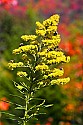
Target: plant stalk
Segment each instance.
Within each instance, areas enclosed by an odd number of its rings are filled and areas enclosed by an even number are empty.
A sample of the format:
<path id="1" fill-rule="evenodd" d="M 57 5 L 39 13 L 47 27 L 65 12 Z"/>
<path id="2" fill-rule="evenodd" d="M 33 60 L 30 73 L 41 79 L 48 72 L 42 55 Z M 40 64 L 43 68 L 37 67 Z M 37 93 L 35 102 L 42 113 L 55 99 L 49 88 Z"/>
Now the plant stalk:
<path id="1" fill-rule="evenodd" d="M 23 125 L 26 125 L 27 121 L 27 117 L 26 119 L 27 115 L 28 108 L 29 100 L 29 94 L 25 96 L 25 102 L 26 100 L 25 104 L 26 102 L 25 106 L 25 110 L 24 119 Z"/>

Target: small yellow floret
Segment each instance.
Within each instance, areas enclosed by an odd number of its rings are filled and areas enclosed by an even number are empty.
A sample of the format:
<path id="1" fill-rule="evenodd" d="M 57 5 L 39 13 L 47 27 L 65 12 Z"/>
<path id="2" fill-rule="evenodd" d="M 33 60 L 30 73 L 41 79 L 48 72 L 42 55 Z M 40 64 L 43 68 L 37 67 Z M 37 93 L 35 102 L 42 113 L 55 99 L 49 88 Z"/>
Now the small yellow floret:
<path id="1" fill-rule="evenodd" d="M 50 74 L 47 75 L 51 77 L 62 76 L 64 74 L 64 70 L 62 68 L 62 70 L 55 68 L 54 68 Z"/>
<path id="2" fill-rule="evenodd" d="M 24 65 L 23 62 L 19 62 L 17 63 L 8 63 L 8 66 L 12 71 L 14 68 L 21 67 Z"/>
<path id="3" fill-rule="evenodd" d="M 56 14 L 52 16 L 51 15 L 50 19 L 55 21 L 58 22 L 59 22 L 59 20 L 60 16 L 57 14 Z"/>
<path id="4" fill-rule="evenodd" d="M 26 78 L 27 74 L 27 73 L 22 71 L 18 71 L 17 74 L 17 75 L 21 77 L 25 76 Z"/>
<path id="5" fill-rule="evenodd" d="M 58 85 L 62 84 L 62 85 L 67 83 L 71 80 L 70 79 L 69 77 L 65 78 L 62 78 L 54 80 L 51 81 L 51 85 L 57 84 Z"/>
<path id="6" fill-rule="evenodd" d="M 22 35 L 21 38 L 25 41 L 31 40 L 35 40 L 37 37 L 38 36 L 32 35 Z"/>
<path id="7" fill-rule="evenodd" d="M 42 64 L 40 66 L 40 64 L 35 67 L 36 70 L 48 70 L 49 66 L 48 68 L 48 65 L 45 65 L 44 63 Z"/>
<path id="8" fill-rule="evenodd" d="M 36 34 L 40 36 L 45 36 L 46 32 L 46 30 L 40 30 L 36 29 Z"/>
<path id="9" fill-rule="evenodd" d="M 42 24 L 38 21 L 37 20 L 36 24 L 39 30 L 40 29 L 45 29 L 44 25 Z"/>

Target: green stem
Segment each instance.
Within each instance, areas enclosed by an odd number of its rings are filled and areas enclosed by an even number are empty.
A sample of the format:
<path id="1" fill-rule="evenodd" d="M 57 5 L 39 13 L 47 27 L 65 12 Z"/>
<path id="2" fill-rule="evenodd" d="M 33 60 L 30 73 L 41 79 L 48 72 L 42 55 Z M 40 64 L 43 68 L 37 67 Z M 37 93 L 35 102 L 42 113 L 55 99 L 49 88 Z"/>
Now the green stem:
<path id="1" fill-rule="evenodd" d="M 27 117 L 28 106 L 29 102 L 29 95 L 26 95 L 25 98 L 26 103 L 25 108 L 24 120 L 23 125 L 26 125 L 27 121 L 26 117 Z"/>

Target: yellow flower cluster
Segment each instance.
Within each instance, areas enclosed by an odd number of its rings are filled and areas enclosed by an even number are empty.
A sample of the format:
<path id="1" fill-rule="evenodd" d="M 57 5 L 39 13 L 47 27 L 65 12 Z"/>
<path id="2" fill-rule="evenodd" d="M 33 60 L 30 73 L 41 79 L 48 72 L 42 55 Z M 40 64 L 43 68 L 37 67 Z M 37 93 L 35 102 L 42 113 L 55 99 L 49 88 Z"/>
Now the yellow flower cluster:
<path id="1" fill-rule="evenodd" d="M 50 36 L 52 34 L 53 36 L 53 32 L 54 34 L 57 30 L 57 26 L 59 22 L 59 17 L 60 19 L 59 15 L 56 14 L 52 16 L 48 19 L 42 22 L 44 23 L 42 25 L 40 22 L 36 22 L 37 27 L 36 32 L 36 34 L 44 37 L 45 35 L 49 36 L 48 35 Z"/>
<path id="2" fill-rule="evenodd" d="M 59 51 L 52 51 L 46 52 L 46 50 L 40 52 L 38 52 L 38 55 L 43 56 L 47 58 L 54 58 L 63 56 L 63 52 Z"/>
<path id="3" fill-rule="evenodd" d="M 38 64 L 35 68 L 37 70 L 43 70 L 41 71 L 45 70 L 48 70 L 49 69 L 48 65 L 45 65 L 45 63 L 40 64 L 42 65 Z"/>
<path id="4" fill-rule="evenodd" d="M 47 75 L 50 77 L 62 76 L 64 72 L 63 68 L 62 70 L 55 68 L 54 68 L 50 74 Z"/>
<path id="5" fill-rule="evenodd" d="M 62 51 L 51 51 L 47 52 L 45 51 L 41 51 L 43 52 L 38 52 L 38 56 L 39 55 L 43 57 L 42 60 L 46 61 L 48 65 L 49 64 L 57 63 L 64 62 L 69 62 L 70 61 L 70 57 L 68 56 L 66 57 Z"/>
<path id="6" fill-rule="evenodd" d="M 13 50 L 13 54 L 18 54 L 23 52 L 27 52 L 31 50 L 37 49 L 37 45 L 24 45 L 26 46 L 22 46 L 17 49 Z M 33 52 L 33 51 L 32 50 L 32 52 Z M 34 50 L 34 52 L 35 52 L 35 51 Z"/>
<path id="7" fill-rule="evenodd" d="M 51 85 L 57 84 L 58 85 L 62 84 L 62 85 L 67 83 L 71 80 L 70 79 L 69 77 L 65 78 L 62 78 L 54 80 L 51 81 Z"/>
<path id="8" fill-rule="evenodd" d="M 37 30 L 36 28 L 36 34 L 40 36 L 43 36 L 44 37 L 46 33 L 46 30 Z"/>
<path id="9" fill-rule="evenodd" d="M 51 25 L 55 26 L 58 25 L 60 16 L 57 14 L 56 14 L 52 16 L 48 19 L 44 21 L 43 20 L 43 25 L 46 26 L 50 26 Z"/>
<path id="10" fill-rule="evenodd" d="M 53 59 L 47 60 L 47 64 L 52 64 L 56 63 L 65 62 L 66 63 L 67 61 L 67 64 L 70 60 L 70 57 L 68 55 L 67 57 L 64 55 L 60 57 L 58 57 L 55 59 Z"/>
<path id="11" fill-rule="evenodd" d="M 14 68 L 21 67 L 24 65 L 23 62 L 19 62 L 17 63 L 8 63 L 8 66 L 12 71 Z"/>
<path id="12" fill-rule="evenodd" d="M 23 76 L 26 77 L 27 75 L 27 73 L 22 71 L 18 71 L 17 74 L 18 76 L 23 77 Z"/>
<path id="13" fill-rule="evenodd" d="M 31 40 L 35 40 L 37 37 L 38 36 L 32 35 L 22 35 L 21 38 L 25 41 Z"/>
<path id="14" fill-rule="evenodd" d="M 43 81 L 41 81 L 37 83 L 40 85 L 43 85 Z"/>
<path id="15" fill-rule="evenodd" d="M 42 43 L 44 43 L 44 47 L 46 45 L 51 45 L 52 44 L 56 46 L 58 46 L 58 43 L 59 45 L 61 38 L 60 40 L 60 35 L 58 35 L 54 36 L 52 39 L 48 39 L 42 40 Z"/>
<path id="16" fill-rule="evenodd" d="M 22 57 L 23 60 L 26 60 L 28 58 L 27 54 L 23 54 Z"/>
<path id="17" fill-rule="evenodd" d="M 62 76 L 64 73 L 63 67 L 62 69 L 60 69 L 55 68 L 51 70 L 47 70 L 47 72 L 43 77 L 44 79 L 48 79 L 50 77 L 51 78 L 59 76 Z"/>
<path id="18" fill-rule="evenodd" d="M 35 41 L 32 41 L 31 40 L 30 45 L 39 45 L 38 41 L 36 39 Z"/>

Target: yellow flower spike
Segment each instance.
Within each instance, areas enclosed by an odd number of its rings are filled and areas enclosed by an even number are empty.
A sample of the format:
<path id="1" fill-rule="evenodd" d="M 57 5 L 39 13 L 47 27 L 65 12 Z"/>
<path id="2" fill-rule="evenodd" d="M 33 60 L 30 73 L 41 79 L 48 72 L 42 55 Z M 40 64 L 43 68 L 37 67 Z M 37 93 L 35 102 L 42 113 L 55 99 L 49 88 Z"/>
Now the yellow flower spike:
<path id="1" fill-rule="evenodd" d="M 22 35 L 21 38 L 22 39 L 25 41 L 32 40 L 34 40 L 38 37 L 34 35 Z"/>
<path id="2" fill-rule="evenodd" d="M 22 60 L 23 62 L 14 63 L 13 59 L 10 63 L 8 63 L 9 68 L 13 71 L 15 67 L 16 68 L 24 71 L 17 71 L 17 76 L 22 77 L 22 79 L 18 79 L 23 81 L 24 77 L 25 78 L 27 79 L 22 82 L 20 80 L 20 84 L 15 82 L 14 83 L 14 84 L 20 91 L 24 96 L 25 98 L 25 106 L 19 107 L 16 108 L 19 109 L 24 109 L 24 113 L 22 121 L 23 124 L 26 124 L 29 119 L 30 116 L 32 117 L 37 114 L 38 114 L 38 112 L 41 107 L 45 102 L 45 100 L 41 100 L 43 101 L 40 105 L 39 103 L 38 107 L 36 111 L 35 109 L 36 113 L 32 111 L 31 111 L 30 115 L 29 115 L 28 111 L 32 108 L 28 108 L 28 105 L 31 105 L 29 100 L 31 100 L 33 101 L 35 97 L 35 92 L 40 89 L 45 87 L 46 86 L 58 84 L 56 85 L 62 85 L 67 83 L 71 80 L 70 79 L 69 77 L 65 78 L 60 77 L 64 74 L 64 70 L 60 68 L 60 69 L 56 67 L 61 63 L 66 63 L 70 61 L 70 57 L 65 55 L 58 47 L 61 40 L 60 36 L 57 32 L 58 22 L 59 24 L 59 18 L 60 18 L 58 14 L 55 14 L 41 23 L 37 21 L 36 24 L 37 28 L 36 29 L 36 35 L 23 35 L 22 34 L 21 39 L 28 42 L 27 45 L 24 45 L 25 42 L 20 44 L 18 49 L 14 49 L 13 52 L 13 54 L 21 54 Z M 26 70 L 28 72 L 25 72 L 25 68 Z M 34 93 L 34 97 L 33 99 L 33 95 Z M 26 113 L 27 111 L 27 115 L 26 117 Z"/>

